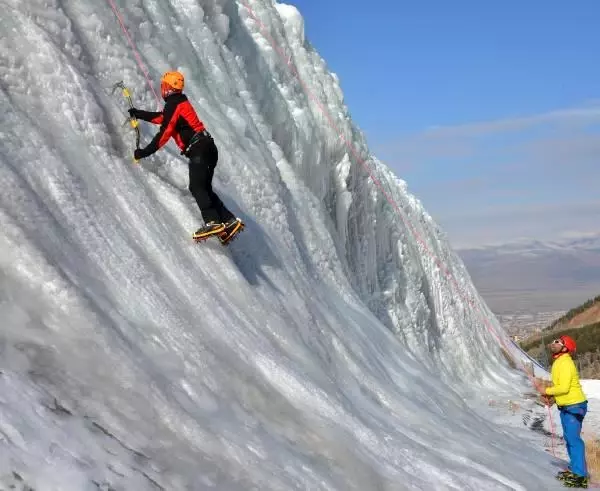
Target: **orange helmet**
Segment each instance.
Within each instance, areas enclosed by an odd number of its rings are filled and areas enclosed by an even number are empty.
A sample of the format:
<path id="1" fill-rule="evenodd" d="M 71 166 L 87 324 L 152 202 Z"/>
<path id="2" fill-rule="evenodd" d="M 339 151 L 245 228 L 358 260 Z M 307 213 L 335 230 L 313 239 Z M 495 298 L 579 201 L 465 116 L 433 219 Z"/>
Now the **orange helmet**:
<path id="1" fill-rule="evenodd" d="M 558 338 L 562 341 L 563 346 L 571 353 L 575 353 L 576 349 L 576 342 L 571 337 L 566 335 L 563 335 Z"/>
<path id="2" fill-rule="evenodd" d="M 161 94 L 164 99 L 169 95 L 175 92 L 181 92 L 184 87 L 184 77 L 182 73 L 176 71 L 174 72 L 165 72 L 161 78 Z"/>

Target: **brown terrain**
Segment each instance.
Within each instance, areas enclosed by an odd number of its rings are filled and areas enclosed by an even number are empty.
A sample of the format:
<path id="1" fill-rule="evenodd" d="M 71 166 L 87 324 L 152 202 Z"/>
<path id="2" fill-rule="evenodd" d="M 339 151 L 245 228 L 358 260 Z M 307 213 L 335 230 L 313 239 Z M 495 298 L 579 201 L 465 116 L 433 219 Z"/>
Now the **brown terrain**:
<path id="1" fill-rule="evenodd" d="M 581 327 L 599 322 L 600 322 L 600 300 L 593 305 L 589 308 L 579 314 L 575 315 L 572 319 L 565 323 L 560 324 L 561 328 L 564 327 Z"/>
<path id="2" fill-rule="evenodd" d="M 545 366 L 550 366 L 549 352 L 547 345 L 558 333 L 569 331 L 577 343 L 577 353 L 574 359 L 582 379 L 600 379 L 600 295 L 572 310 L 556 321 L 551 324 L 551 328 L 537 333 L 521 342 L 521 346 L 526 350 L 528 354 L 539 361 Z"/>
<path id="3" fill-rule="evenodd" d="M 547 339 L 551 338 L 554 332 L 562 331 L 566 329 L 583 327 L 600 322 L 600 297 L 596 297 L 594 301 L 590 306 L 575 314 L 570 311 L 553 323 L 552 329 L 548 329 L 549 326 L 544 326 L 545 328 L 541 333 L 537 332 L 523 341 L 523 343 L 526 343 L 541 339 L 542 334 Z M 582 305 L 576 309 L 581 309 Z"/>

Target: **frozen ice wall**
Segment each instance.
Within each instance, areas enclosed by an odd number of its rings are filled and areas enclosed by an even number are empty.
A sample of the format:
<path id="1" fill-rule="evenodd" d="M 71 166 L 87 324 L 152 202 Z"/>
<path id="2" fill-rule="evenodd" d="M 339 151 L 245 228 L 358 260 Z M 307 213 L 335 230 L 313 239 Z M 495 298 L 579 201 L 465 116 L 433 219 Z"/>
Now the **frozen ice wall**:
<path id="1" fill-rule="evenodd" d="M 302 18 L 294 7 L 268 1 L 120 0 L 115 3 L 144 65 L 140 68 L 108 0 L 4 0 L 0 20 L 0 372 L 0 482 L 26 483 L 37 490 L 330 489 L 532 489 L 548 461 L 536 436 L 521 427 L 495 426 L 482 408 L 488 394 L 513 396 L 525 387 L 523 377 L 508 370 L 491 330 L 501 332 L 436 225 L 403 183 L 372 155 L 345 107 L 338 80 L 304 38 Z M 202 222 L 187 188 L 187 164 L 173 144 L 136 166 L 131 160 L 133 136 L 124 125 L 126 102 L 110 88 L 121 78 L 133 89 L 136 106 L 153 110 L 158 104 L 143 74 L 147 70 L 156 91 L 160 74 L 176 68 L 186 75 L 186 92 L 218 144 L 220 155 L 214 186 L 234 212 L 247 222 L 247 230 L 227 249 L 214 242 L 194 245 L 189 236 Z M 157 128 L 144 125 L 142 139 L 147 144 Z"/>
<path id="2" fill-rule="evenodd" d="M 328 71 L 325 62 L 305 40 L 303 20 L 295 6 L 276 4 L 278 16 L 272 15 L 270 2 L 255 2 L 247 24 L 258 29 L 252 32 L 253 43 L 247 40 L 248 30 L 236 24 L 225 44 L 235 53 L 243 54 L 243 67 L 255 93 L 269 92 L 259 108 L 261 116 L 273 130 L 267 137 L 273 140 L 294 172 L 293 179 L 300 178 L 322 205 L 323 222 L 314 225 L 327 227 L 349 279 L 361 298 L 386 326 L 391 329 L 406 346 L 442 372 L 444 376 L 483 380 L 487 367 L 498 365 L 497 337 L 505 338 L 495 319 L 477 294 L 460 259 L 451 250 L 443 234 L 415 197 L 408 193 L 406 184 L 370 153 L 363 136 L 349 116 L 337 77 Z M 242 18 L 249 16 L 242 8 Z M 491 329 L 496 336 L 488 336 Z"/>

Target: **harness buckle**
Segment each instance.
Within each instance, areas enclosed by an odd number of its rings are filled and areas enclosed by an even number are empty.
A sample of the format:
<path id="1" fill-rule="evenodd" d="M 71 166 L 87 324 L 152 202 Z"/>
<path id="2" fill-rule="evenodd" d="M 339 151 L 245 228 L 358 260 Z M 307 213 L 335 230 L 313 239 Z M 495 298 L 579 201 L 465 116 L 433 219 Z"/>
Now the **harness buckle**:
<path id="1" fill-rule="evenodd" d="M 205 129 L 203 130 L 195 133 L 190 140 L 186 148 L 180 152 L 183 155 L 187 155 L 193 146 L 200 141 L 203 137 L 207 137 L 212 139 L 212 137 L 209 132 Z"/>

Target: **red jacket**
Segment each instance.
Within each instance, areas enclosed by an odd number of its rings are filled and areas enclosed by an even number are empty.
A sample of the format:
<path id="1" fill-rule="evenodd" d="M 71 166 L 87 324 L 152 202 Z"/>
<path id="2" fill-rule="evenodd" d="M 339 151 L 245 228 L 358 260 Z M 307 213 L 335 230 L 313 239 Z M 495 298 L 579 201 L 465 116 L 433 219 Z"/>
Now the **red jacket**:
<path id="1" fill-rule="evenodd" d="M 175 93 L 168 96 L 165 101 L 165 105 L 162 112 L 154 112 L 139 110 L 135 113 L 137 118 L 143 120 L 160 125 L 160 129 L 153 139 L 145 148 L 141 150 L 144 158 L 154 153 L 167 143 L 172 136 L 176 143 L 181 150 L 185 150 L 194 134 L 205 130 L 204 124 L 198 117 L 193 107 L 184 94 L 180 93 Z"/>

